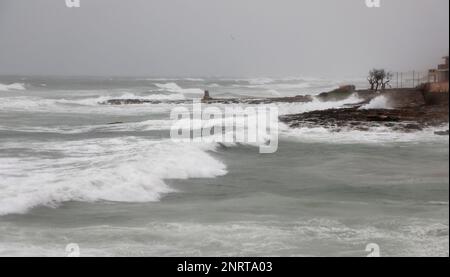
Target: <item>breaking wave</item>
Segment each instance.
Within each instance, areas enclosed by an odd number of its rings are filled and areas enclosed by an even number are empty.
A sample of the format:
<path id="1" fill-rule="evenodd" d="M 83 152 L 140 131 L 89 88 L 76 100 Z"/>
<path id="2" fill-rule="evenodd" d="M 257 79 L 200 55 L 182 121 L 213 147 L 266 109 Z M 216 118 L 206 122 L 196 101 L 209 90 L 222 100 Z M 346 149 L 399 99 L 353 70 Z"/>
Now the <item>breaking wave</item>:
<path id="1" fill-rule="evenodd" d="M 359 103 L 363 100 L 355 94 L 344 100 L 336 101 L 322 101 L 317 98 L 313 98 L 313 101 L 309 102 L 301 103 L 283 103 L 275 105 L 279 108 L 280 115 L 295 114 L 303 113 L 318 110 L 324 110 L 336 108 L 341 108 L 345 106 L 345 105 L 349 105 Z"/>
<path id="2" fill-rule="evenodd" d="M 20 90 L 26 90 L 25 84 L 21 83 L 15 83 L 7 85 L 0 83 L 0 91 L 5 91 Z"/>
<path id="3" fill-rule="evenodd" d="M 56 100 L 57 103 L 69 104 L 92 105 L 97 105 L 108 100 L 113 99 L 127 99 L 150 100 L 183 100 L 186 98 L 181 94 L 157 94 L 141 95 L 137 95 L 133 93 L 127 93 L 117 96 L 112 95 L 95 97 L 96 98 L 88 98 L 77 100 L 65 100 L 67 99 Z"/>
<path id="4" fill-rule="evenodd" d="M 382 96 L 378 96 L 373 99 L 367 104 L 361 107 L 360 109 L 392 109 L 392 107 L 390 106 L 388 97 L 381 95 Z"/>
<path id="5" fill-rule="evenodd" d="M 98 201 L 129 202 L 145 202 L 158 201 L 163 194 L 175 191 L 163 181 L 167 179 L 209 178 L 227 174 L 225 165 L 211 156 L 207 151 L 215 151 L 214 144 L 191 144 L 175 143 L 169 140 L 163 141 L 152 141 L 131 137 L 125 138 L 97 139 L 74 141 L 43 143 L 5 143 L 0 149 L 5 148 L 11 149 L 19 147 L 34 152 L 33 158 L 17 157 L 0 157 L 0 215 L 15 213 L 25 213 L 33 207 L 42 206 L 55 207 L 64 202 L 71 201 L 91 202 Z M 54 158 L 59 156 L 63 158 Z M 53 159 L 50 154 L 54 155 Z"/>
<path id="6" fill-rule="evenodd" d="M 421 131 L 407 133 L 400 131 L 394 131 L 390 128 L 386 127 L 372 127 L 367 130 L 357 130 L 345 128 L 342 129 L 338 132 L 323 127 L 307 128 L 309 127 L 297 128 L 291 128 L 284 124 L 280 123 L 280 138 L 283 139 L 296 142 L 309 143 L 347 144 L 385 144 L 419 142 L 435 142 L 448 144 L 448 136 L 439 136 L 434 133 L 437 131 L 448 130 L 448 125 L 439 127 L 428 128 Z"/>
<path id="7" fill-rule="evenodd" d="M 132 93 L 126 93 L 121 95 L 107 95 L 94 97 L 66 99 L 62 98 L 57 99 L 36 97 L 34 96 L 19 96 L 2 98 L 0 102 L 0 110 L 15 110 L 56 111 L 68 111 L 76 106 L 92 106 L 90 107 L 96 106 L 110 99 L 128 99 L 151 100 L 185 100 L 185 95 L 173 93 L 171 94 L 157 94 L 139 95 Z M 100 112 L 100 108 L 96 107 L 98 112 Z M 95 113 L 97 110 L 89 110 Z M 65 110 L 69 106 L 71 107 Z M 82 110 L 76 110 L 80 112 Z"/>

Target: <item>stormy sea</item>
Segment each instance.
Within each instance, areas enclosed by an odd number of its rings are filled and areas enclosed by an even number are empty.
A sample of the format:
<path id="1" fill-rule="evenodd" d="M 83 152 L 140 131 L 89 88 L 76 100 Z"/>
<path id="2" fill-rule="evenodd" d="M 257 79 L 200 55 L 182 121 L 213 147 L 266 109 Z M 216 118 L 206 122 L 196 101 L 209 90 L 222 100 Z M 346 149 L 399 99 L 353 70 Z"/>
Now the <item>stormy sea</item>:
<path id="1" fill-rule="evenodd" d="M 0 77 L 0 256 L 68 256 L 68 245 L 76 246 L 81 256 L 367 256 L 375 244 L 380 256 L 449 256 L 449 136 L 437 136 L 433 128 L 408 133 L 379 128 L 333 132 L 319 126 L 291 129 L 280 122 L 278 150 L 272 154 L 260 154 L 257 147 L 251 143 L 175 142 L 170 137 L 171 125 L 170 112 L 177 106 L 191 106 L 183 100 L 200 99 L 206 89 L 215 97 L 278 97 L 320 93 L 339 87 L 341 80 L 299 77 L 281 78 L 126 78 Z M 356 96 L 340 101 L 324 102 L 316 99 L 307 103 L 275 103 L 280 115 L 292 114 L 340 107 L 360 101 Z M 130 99 L 153 100 L 144 104 L 114 105 L 101 104 L 110 99 Z M 368 104 L 366 108 L 383 108 L 383 101 L 378 100 Z M 357 86 L 366 86 L 363 80 L 352 80 Z"/>

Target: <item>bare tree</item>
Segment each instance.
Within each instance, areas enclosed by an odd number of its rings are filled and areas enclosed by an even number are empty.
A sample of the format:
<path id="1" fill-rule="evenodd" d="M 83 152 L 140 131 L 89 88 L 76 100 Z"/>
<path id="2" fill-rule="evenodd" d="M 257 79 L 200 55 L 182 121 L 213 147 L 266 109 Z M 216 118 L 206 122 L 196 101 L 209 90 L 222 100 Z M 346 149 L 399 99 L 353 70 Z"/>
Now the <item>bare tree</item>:
<path id="1" fill-rule="evenodd" d="M 376 86 L 377 81 L 375 77 L 375 69 L 374 69 L 369 72 L 369 77 L 368 75 L 367 79 L 370 85 L 370 89 L 373 90 L 375 89 L 375 84 Z"/>
<path id="2" fill-rule="evenodd" d="M 374 69 L 369 72 L 369 75 L 367 79 L 370 85 L 370 89 L 373 90 L 377 91 L 381 88 L 383 90 L 387 88 L 385 87 L 388 87 L 393 75 L 389 72 L 387 72 L 383 69 Z"/>

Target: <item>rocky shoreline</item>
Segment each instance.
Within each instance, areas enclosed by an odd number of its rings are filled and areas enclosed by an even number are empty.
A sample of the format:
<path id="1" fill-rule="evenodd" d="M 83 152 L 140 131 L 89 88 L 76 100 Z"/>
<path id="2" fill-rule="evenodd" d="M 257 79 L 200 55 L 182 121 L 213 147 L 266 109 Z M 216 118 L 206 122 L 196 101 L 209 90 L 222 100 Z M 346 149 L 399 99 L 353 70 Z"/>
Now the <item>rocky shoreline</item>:
<path id="1" fill-rule="evenodd" d="M 354 86 L 344 86 L 332 91 L 319 94 L 315 98 L 325 102 L 332 101 L 341 101 L 355 95 L 362 99 L 360 103 L 349 105 L 343 108 L 313 111 L 304 113 L 281 116 L 279 120 L 292 128 L 306 128 L 323 127 L 337 132 L 343 129 L 350 129 L 366 131 L 374 127 L 387 127 L 394 131 L 413 132 L 422 130 L 429 127 L 439 127 L 449 123 L 448 93 L 428 93 L 421 89 L 394 89 L 378 92 L 367 90 L 356 90 Z M 206 91 L 205 96 L 201 102 L 205 104 L 250 104 L 295 103 L 304 103 L 313 101 L 315 97 L 308 95 L 302 95 L 291 97 L 265 98 L 211 98 Z M 173 104 L 190 104 L 193 100 L 167 100 L 111 99 L 99 104 L 109 105 L 152 104 L 168 103 Z M 379 96 L 384 96 L 390 108 L 369 109 L 363 107 Z M 448 135 L 449 130 L 443 130 L 435 133 L 439 135 Z"/>
<path id="2" fill-rule="evenodd" d="M 375 127 L 387 127 L 395 131 L 412 132 L 422 130 L 429 127 L 438 127 L 442 126 L 448 122 L 448 109 L 435 107 L 431 108 L 427 107 L 414 108 L 388 109 L 362 109 L 359 107 L 351 107 L 353 108 L 334 109 L 315 111 L 299 114 L 281 116 L 279 120 L 292 128 L 300 128 L 305 127 L 309 128 L 322 127 L 335 131 L 339 131 L 343 129 L 353 129 L 363 131 L 367 131 Z M 445 134 L 445 130 L 444 133 L 439 132 L 438 134 Z"/>
<path id="3" fill-rule="evenodd" d="M 351 129 L 363 131 L 367 131 L 371 128 L 381 127 L 385 127 L 394 131 L 411 132 L 420 131 L 426 128 L 433 127 L 444 127 L 449 121 L 448 93 L 429 93 L 419 89 L 403 89 L 399 90 L 387 90 L 382 92 L 364 91 L 354 91 L 363 101 L 350 107 L 337 109 L 319 110 L 304 113 L 281 116 L 279 120 L 292 128 L 305 128 L 323 127 L 338 132 L 344 129 Z M 392 108 L 365 109 L 364 106 L 377 97 L 384 97 L 387 103 Z M 336 96 L 348 97 L 352 92 L 348 90 L 340 94 L 335 91 L 319 95 L 323 98 L 327 99 L 331 98 L 337 100 Z M 448 129 L 434 133 L 437 135 L 449 135 Z"/>

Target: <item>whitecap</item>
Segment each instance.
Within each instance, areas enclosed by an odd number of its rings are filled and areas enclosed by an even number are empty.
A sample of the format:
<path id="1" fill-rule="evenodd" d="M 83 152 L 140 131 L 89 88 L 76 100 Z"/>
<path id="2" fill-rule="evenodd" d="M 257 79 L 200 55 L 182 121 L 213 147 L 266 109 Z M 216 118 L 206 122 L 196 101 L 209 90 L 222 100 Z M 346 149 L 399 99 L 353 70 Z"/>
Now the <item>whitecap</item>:
<path id="1" fill-rule="evenodd" d="M 362 106 L 360 109 L 391 109 L 393 108 L 390 104 L 389 98 L 383 95 L 380 95 L 371 100 L 368 104 Z"/>
<path id="2" fill-rule="evenodd" d="M 390 128 L 386 127 L 372 127 L 367 130 L 358 130 L 347 128 L 343 128 L 338 132 L 320 126 L 313 128 L 306 127 L 296 128 L 291 128 L 280 122 L 280 137 L 283 139 L 297 142 L 310 143 L 346 144 L 381 144 L 404 143 L 429 142 L 448 143 L 448 137 L 435 135 L 435 131 L 439 128 L 428 128 L 421 131 L 407 133 L 400 131 L 394 131 Z"/>
<path id="3" fill-rule="evenodd" d="M 174 190 L 165 183 L 165 179 L 211 178 L 227 174 L 226 166 L 220 161 L 212 157 L 207 151 L 215 151 L 215 144 L 176 143 L 169 140 L 161 141 L 151 141 L 147 139 L 129 137 L 125 138 L 98 139 L 58 142 L 40 142 L 20 143 L 11 142 L 2 144 L 1 148 L 12 148 L 19 147 L 28 149 L 37 153 L 34 157 L 0 157 L 0 215 L 15 213 L 25 213 L 33 207 L 42 206 L 54 207 L 64 202 L 71 201 L 91 202 L 100 201 L 129 202 L 145 202 L 158 201 L 161 196 Z M 49 158 L 48 153 L 52 153 L 61 158 Z M 44 152 L 48 154 L 40 157 L 38 152 Z"/>
<path id="4" fill-rule="evenodd" d="M 25 84 L 23 83 L 14 83 L 6 85 L 1 83 L 0 84 L 0 91 L 14 91 L 12 90 L 18 91 L 16 90 L 21 91 L 26 90 Z"/>

